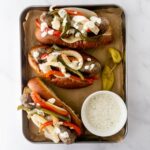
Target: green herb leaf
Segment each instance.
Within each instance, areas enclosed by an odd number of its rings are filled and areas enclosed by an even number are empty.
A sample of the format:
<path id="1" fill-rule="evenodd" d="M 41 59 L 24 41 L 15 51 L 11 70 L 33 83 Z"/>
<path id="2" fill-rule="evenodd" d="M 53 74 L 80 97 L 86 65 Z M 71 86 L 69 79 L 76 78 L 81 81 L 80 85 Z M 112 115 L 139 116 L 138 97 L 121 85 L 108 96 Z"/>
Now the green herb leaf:
<path id="1" fill-rule="evenodd" d="M 113 48 L 109 48 L 109 52 L 112 58 L 114 63 L 118 63 L 117 64 L 121 62 L 122 59 L 119 51 Z"/>
<path id="2" fill-rule="evenodd" d="M 102 82 L 103 90 L 111 90 L 112 87 L 114 83 L 114 75 L 110 67 L 109 66 L 105 66 L 102 73 Z"/>

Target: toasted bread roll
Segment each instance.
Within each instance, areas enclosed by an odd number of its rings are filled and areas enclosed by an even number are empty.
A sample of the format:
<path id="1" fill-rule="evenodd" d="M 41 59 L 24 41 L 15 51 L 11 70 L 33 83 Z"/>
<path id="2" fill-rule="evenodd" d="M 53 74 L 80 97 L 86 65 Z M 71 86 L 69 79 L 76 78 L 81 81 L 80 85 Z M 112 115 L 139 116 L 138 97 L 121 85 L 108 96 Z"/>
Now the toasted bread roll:
<path id="1" fill-rule="evenodd" d="M 70 113 L 73 123 L 74 123 L 80 127 L 81 128 L 82 128 L 82 124 L 81 121 L 72 109 L 61 100 L 59 99 L 52 89 L 45 84 L 41 79 L 36 77 L 37 78 L 33 78 L 29 80 L 28 84 L 27 84 L 31 91 L 35 91 L 36 92 L 40 94 L 38 95 L 42 95 L 40 96 L 47 100 L 51 98 L 55 98 L 56 102 L 54 103 L 58 106 L 63 107 Z"/>
<path id="2" fill-rule="evenodd" d="M 112 33 L 112 29 L 110 26 L 109 29 L 98 39 L 94 41 L 87 41 L 81 40 L 76 42 L 70 43 L 64 42 L 66 41 L 61 40 L 61 38 L 54 35 L 47 35 L 44 37 L 41 36 L 41 32 L 39 28 L 36 29 L 35 34 L 36 38 L 40 43 L 45 44 L 50 44 L 48 45 L 56 44 L 62 46 L 64 46 L 75 49 L 85 49 L 96 48 L 101 45 L 107 44 L 111 42 L 113 38 Z"/>
<path id="3" fill-rule="evenodd" d="M 79 52 L 72 50 L 65 50 L 63 49 L 59 50 L 59 51 L 47 46 L 39 46 L 32 48 L 28 55 L 28 58 L 30 66 L 35 70 L 37 74 L 48 82 L 60 87 L 65 88 L 80 88 L 85 87 L 90 85 L 94 83 L 95 77 L 99 74 L 101 67 L 99 62 L 93 57 L 88 55 L 89 54 L 82 53 L 80 54 Z M 79 63 L 82 63 L 82 65 L 79 70 L 75 70 L 69 67 L 65 64 L 63 60 L 62 55 L 65 51 L 65 53 L 71 53 L 68 55 L 73 55 L 72 53 L 78 57 L 80 62 L 76 60 L 75 65 L 71 63 L 70 59 L 68 62 L 68 57 L 71 57 L 69 56 L 65 57 L 66 60 L 68 64 L 72 64 L 70 66 L 76 67 L 77 66 L 74 66 Z M 60 55 L 56 57 L 58 58 L 57 59 L 52 56 L 58 53 Z M 44 55 L 48 56 L 44 59 L 40 59 Z M 48 76 L 46 75 L 50 72 L 55 72 L 53 73 Z M 75 59 L 75 57 L 71 56 L 72 59 Z M 37 57 L 34 57 L 36 53 Z M 45 66 L 48 62 L 48 67 L 47 65 Z M 63 71 L 65 72 L 60 72 Z"/>
<path id="4" fill-rule="evenodd" d="M 45 12 L 38 18 L 36 19 L 36 23 L 35 36 L 38 41 L 43 44 L 55 44 L 75 49 L 86 49 L 95 48 L 101 45 L 110 43 L 113 39 L 112 27 L 108 19 L 103 17 L 98 17 L 96 13 L 92 11 L 86 9 L 76 8 L 59 8 L 61 9 L 56 9 Z"/>

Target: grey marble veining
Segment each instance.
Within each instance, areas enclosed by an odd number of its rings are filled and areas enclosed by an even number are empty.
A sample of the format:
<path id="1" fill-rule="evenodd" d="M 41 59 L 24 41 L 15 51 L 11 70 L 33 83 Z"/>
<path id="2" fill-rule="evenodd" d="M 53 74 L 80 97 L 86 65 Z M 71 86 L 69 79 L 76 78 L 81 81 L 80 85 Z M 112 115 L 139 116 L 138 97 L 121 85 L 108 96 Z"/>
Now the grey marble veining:
<path id="1" fill-rule="evenodd" d="M 1 46 L 0 49 L 1 53 L 0 58 L 0 86 L 1 90 L 0 111 L 0 150 L 7 150 L 11 149 L 16 150 L 24 150 L 28 149 L 35 150 L 47 150 L 51 149 L 60 150 L 70 150 L 68 149 L 77 150 L 75 149 L 98 150 L 102 149 L 105 150 L 150 150 L 150 0 L 125 0 L 127 1 L 119 0 L 94 0 L 76 0 L 72 1 L 68 0 L 53 0 L 21 1 L 13 0 L 15 1 L 6 0 L 1 2 L 0 9 L 0 16 L 1 20 L 0 25 L 0 41 Z M 128 117 L 129 127 L 127 136 L 124 141 L 120 143 L 112 144 L 86 144 L 61 145 L 37 144 L 33 144 L 27 141 L 22 134 L 21 117 L 21 113 L 16 111 L 16 107 L 20 102 L 20 52 L 19 41 L 20 43 L 19 34 L 19 16 L 22 10 L 27 7 L 33 5 L 48 5 L 51 4 L 111 4 L 117 4 L 121 6 L 125 11 L 126 15 L 127 33 L 127 43 L 126 47 L 128 59 L 128 104 L 129 108 L 128 113 Z"/>

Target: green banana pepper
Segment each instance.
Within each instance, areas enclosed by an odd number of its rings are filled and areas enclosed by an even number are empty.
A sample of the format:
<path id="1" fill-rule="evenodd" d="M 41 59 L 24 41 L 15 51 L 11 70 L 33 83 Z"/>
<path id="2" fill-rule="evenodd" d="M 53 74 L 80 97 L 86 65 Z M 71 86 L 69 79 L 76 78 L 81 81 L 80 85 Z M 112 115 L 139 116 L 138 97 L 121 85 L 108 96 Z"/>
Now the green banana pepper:
<path id="1" fill-rule="evenodd" d="M 30 116 L 34 114 L 38 114 L 38 110 L 48 115 L 51 115 L 66 121 L 70 121 L 70 118 L 68 117 L 63 116 L 58 114 L 46 109 L 42 108 L 38 108 L 32 109 L 32 110 L 28 108 L 23 105 L 19 105 L 21 106 L 18 106 L 17 110 L 23 110 L 27 112 L 29 116 L 30 119 Z"/>
<path id="2" fill-rule="evenodd" d="M 52 115 L 56 117 L 66 121 L 70 121 L 70 118 L 69 117 L 65 117 L 61 115 L 55 113 L 49 110 L 42 108 L 38 109 L 42 111 L 46 114 L 51 115 Z"/>
<path id="3" fill-rule="evenodd" d="M 64 66 L 65 64 L 66 69 L 71 72 L 77 75 L 82 79 L 80 80 L 84 80 L 84 77 L 81 72 L 80 72 L 69 67 L 67 65 L 60 57 L 60 61 L 61 61 Z"/>

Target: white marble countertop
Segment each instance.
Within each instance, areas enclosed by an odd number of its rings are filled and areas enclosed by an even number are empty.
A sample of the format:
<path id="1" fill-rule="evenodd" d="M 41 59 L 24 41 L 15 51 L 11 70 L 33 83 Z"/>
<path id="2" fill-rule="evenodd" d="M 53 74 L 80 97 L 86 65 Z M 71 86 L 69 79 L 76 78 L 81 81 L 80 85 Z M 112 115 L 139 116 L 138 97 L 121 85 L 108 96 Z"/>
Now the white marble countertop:
<path id="1" fill-rule="evenodd" d="M 5 0 L 1 1 L 0 10 L 0 16 L 1 20 L 0 25 L 0 42 L 1 46 L 0 51 L 1 51 L 0 64 L 0 89 L 1 93 L 0 108 L 0 150 L 30 150 L 43 150 L 56 149 L 54 150 L 84 149 L 88 150 L 92 149 L 96 150 L 100 149 L 107 150 L 148 150 L 150 146 L 150 84 L 149 80 L 150 76 L 150 1 L 148 0 L 114 0 L 116 1 L 110 0 L 71 0 L 42 0 L 30 1 L 24 0 L 20 1 L 16 0 Z M 39 144 L 33 144 L 27 141 L 24 137 L 22 133 L 21 117 L 21 113 L 17 112 L 16 109 L 17 106 L 20 102 L 20 50 L 19 43 L 20 45 L 19 32 L 19 16 L 22 10 L 27 7 L 33 5 L 49 5 L 52 4 L 117 4 L 121 6 L 125 11 L 126 15 L 127 33 L 127 44 L 126 48 L 128 57 L 128 102 L 129 108 L 128 115 L 129 125 L 128 134 L 125 140 L 120 143 L 112 144 L 87 144 L 61 145 Z"/>

